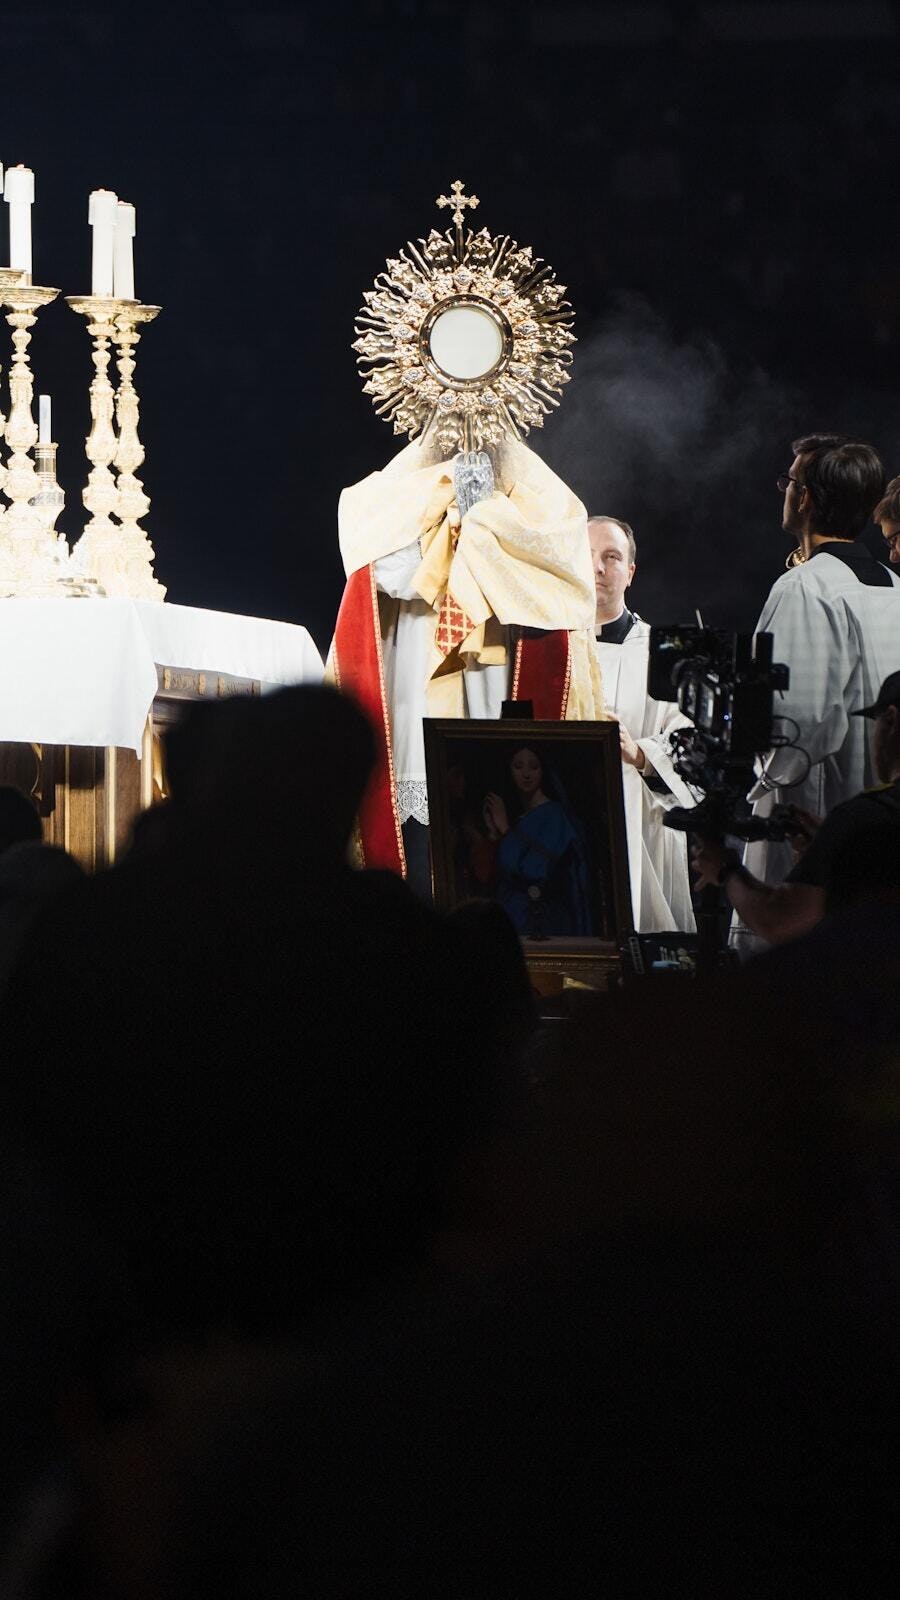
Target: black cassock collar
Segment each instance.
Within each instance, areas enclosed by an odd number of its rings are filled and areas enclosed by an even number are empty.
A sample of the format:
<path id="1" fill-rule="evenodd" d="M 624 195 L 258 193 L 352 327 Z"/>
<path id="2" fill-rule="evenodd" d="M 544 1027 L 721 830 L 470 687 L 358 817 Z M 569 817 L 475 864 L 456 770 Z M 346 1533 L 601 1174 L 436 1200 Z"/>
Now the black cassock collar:
<path id="1" fill-rule="evenodd" d="M 854 574 L 861 583 L 868 586 L 893 587 L 891 573 L 871 553 L 861 541 L 828 541 L 815 547 L 808 559 L 812 560 L 819 554 L 828 554 L 843 562 Z"/>
<path id="2" fill-rule="evenodd" d="M 595 632 L 598 642 L 617 644 L 622 644 L 636 623 L 636 616 L 626 607 L 620 616 L 612 621 L 601 625 Z"/>

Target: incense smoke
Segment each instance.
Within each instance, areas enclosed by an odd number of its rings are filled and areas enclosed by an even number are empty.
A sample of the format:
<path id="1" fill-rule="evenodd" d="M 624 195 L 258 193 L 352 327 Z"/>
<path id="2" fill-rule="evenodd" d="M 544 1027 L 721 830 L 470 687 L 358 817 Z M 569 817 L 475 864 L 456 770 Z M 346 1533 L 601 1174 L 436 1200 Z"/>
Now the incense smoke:
<path id="1" fill-rule="evenodd" d="M 621 296 L 609 318 L 577 350 L 572 382 L 539 447 L 550 465 L 574 488 L 592 513 L 605 512 L 633 523 L 638 543 L 638 574 L 634 602 L 651 621 L 691 618 L 698 604 L 712 622 L 751 627 L 770 583 L 781 569 L 790 543 L 780 531 L 781 505 L 772 480 L 787 464 L 796 405 L 759 367 L 736 374 L 713 339 L 678 340 L 643 299 Z"/>

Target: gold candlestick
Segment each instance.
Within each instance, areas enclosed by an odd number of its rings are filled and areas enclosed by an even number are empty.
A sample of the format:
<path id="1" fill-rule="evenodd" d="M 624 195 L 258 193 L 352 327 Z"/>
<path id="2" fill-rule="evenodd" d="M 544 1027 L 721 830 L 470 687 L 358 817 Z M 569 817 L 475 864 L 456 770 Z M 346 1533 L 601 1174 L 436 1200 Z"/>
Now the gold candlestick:
<path id="1" fill-rule="evenodd" d="M 127 591 L 132 597 L 162 600 L 167 590 L 153 575 L 154 551 L 146 531 L 139 526 L 139 519 L 145 518 L 151 503 L 135 473 L 146 457 L 138 432 L 139 414 L 139 398 L 133 383 L 136 347 L 141 337 L 138 327 L 155 319 L 161 307 L 124 301 L 115 318 L 115 336 L 119 382 L 115 404 L 119 438 L 113 464 L 118 472 L 116 514 L 121 522 L 120 541 Z"/>
<path id="2" fill-rule="evenodd" d="M 57 297 L 58 289 L 26 284 L 22 273 L 18 283 L 1 287 L 2 303 L 11 309 L 6 319 L 13 331 L 14 358 L 10 371 L 11 408 L 5 431 L 11 453 L 6 466 L 4 493 L 10 504 L 0 512 L 0 595 L 35 596 L 53 594 L 66 571 L 55 532 L 47 528 L 40 509 L 32 503 L 40 487 L 31 451 L 37 439 L 37 428 L 32 415 L 33 381 L 28 349 L 37 311 Z"/>
<path id="3" fill-rule="evenodd" d="M 82 495 L 83 504 L 91 515 L 72 551 L 71 561 L 74 574 L 95 579 L 109 593 L 104 575 L 112 554 L 114 566 L 119 527 L 111 520 L 119 497 L 111 465 L 118 445 L 114 425 L 114 390 L 108 374 L 111 341 L 115 334 L 114 318 L 121 302 L 110 296 L 67 297 L 66 303 L 76 312 L 86 317 L 93 346 L 92 357 L 95 370 L 90 389 L 91 429 L 84 448 L 91 467 Z"/>
<path id="4" fill-rule="evenodd" d="M 3 304 L 3 295 L 7 289 L 22 284 L 26 275 L 21 270 L 5 267 L 0 267 L 0 304 Z M 0 490 L 1 492 L 6 479 L 7 471 L 5 464 L 0 455 Z M 0 441 L 3 437 L 6 425 L 6 417 L 0 404 Z M 2 374 L 2 366 L 0 366 L 0 374 Z"/>
<path id="5" fill-rule="evenodd" d="M 92 465 L 82 497 L 90 518 L 72 552 L 73 572 L 98 583 L 108 596 L 162 599 L 165 591 L 152 574 L 153 551 L 145 532 L 137 526 L 137 518 L 144 515 L 150 504 L 133 472 L 145 455 L 137 435 L 138 403 L 132 380 L 134 365 L 132 351 L 139 338 L 134 324 L 152 319 L 160 309 L 112 297 L 67 297 L 70 308 L 87 318 L 95 373 L 90 386 L 91 431 L 86 441 L 86 454 Z M 118 396 L 109 377 L 110 343 L 116 343 L 120 383 Z M 118 483 L 112 467 L 120 469 Z"/>
<path id="6" fill-rule="evenodd" d="M 56 531 L 55 524 L 65 505 L 65 495 L 56 477 L 56 461 L 58 446 L 55 442 L 39 442 L 35 446 L 35 466 L 38 488 L 29 503 L 39 513 L 42 525 L 48 538 L 54 541 L 61 565 L 67 569 L 69 560 L 69 548 L 64 535 Z"/>

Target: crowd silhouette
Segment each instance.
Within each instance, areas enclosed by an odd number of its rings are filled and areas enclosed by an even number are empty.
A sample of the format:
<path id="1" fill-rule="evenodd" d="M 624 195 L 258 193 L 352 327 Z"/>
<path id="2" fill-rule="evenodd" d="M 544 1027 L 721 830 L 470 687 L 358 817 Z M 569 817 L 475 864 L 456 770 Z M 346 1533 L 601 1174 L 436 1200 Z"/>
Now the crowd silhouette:
<path id="1" fill-rule="evenodd" d="M 450 1600 L 674 1593 L 763 1596 L 888 1591 L 898 1283 L 896 1149 L 900 902 L 868 895 L 743 970 L 689 980 L 665 977 L 586 997 L 570 1015 L 540 1023 L 518 942 L 498 905 L 472 903 L 442 917 L 391 877 L 347 865 L 354 818 L 375 756 L 372 733 L 354 703 L 329 688 L 299 688 L 192 709 L 168 739 L 169 798 L 142 821 L 127 859 L 91 879 L 39 843 L 26 800 L 0 796 L 0 925 L 3 941 L 0 1017 L 1 1592 L 5 1600 L 165 1600 L 390 1594 Z"/>

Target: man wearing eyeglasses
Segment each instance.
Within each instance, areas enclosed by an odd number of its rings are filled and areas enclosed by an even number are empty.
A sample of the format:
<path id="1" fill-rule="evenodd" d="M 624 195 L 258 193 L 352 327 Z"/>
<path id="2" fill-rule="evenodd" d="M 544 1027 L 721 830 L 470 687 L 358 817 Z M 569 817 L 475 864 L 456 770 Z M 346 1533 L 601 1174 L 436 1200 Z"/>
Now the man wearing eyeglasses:
<path id="1" fill-rule="evenodd" d="M 896 477 L 888 483 L 883 497 L 873 512 L 873 520 L 879 525 L 888 550 L 888 557 L 891 565 L 900 567 L 900 477 Z"/>
<path id="2" fill-rule="evenodd" d="M 778 805 L 791 804 L 821 816 L 876 782 L 864 719 L 852 714 L 874 701 L 881 682 L 900 667 L 900 578 L 874 557 L 859 537 L 885 492 L 885 471 L 873 446 L 841 436 L 817 434 L 794 441 L 791 469 L 777 480 L 783 499 L 783 529 L 797 542 L 786 571 L 774 584 L 756 628 L 774 634 L 774 659 L 788 664 L 790 687 L 775 698 L 776 730 L 781 742 L 763 762 L 758 781 L 749 796 L 756 816 L 768 817 Z M 774 885 L 784 881 L 793 864 L 789 845 L 763 839 L 746 845 L 743 865 L 760 883 Z M 759 946 L 746 927 L 736 920 L 731 942 L 746 955 Z"/>

